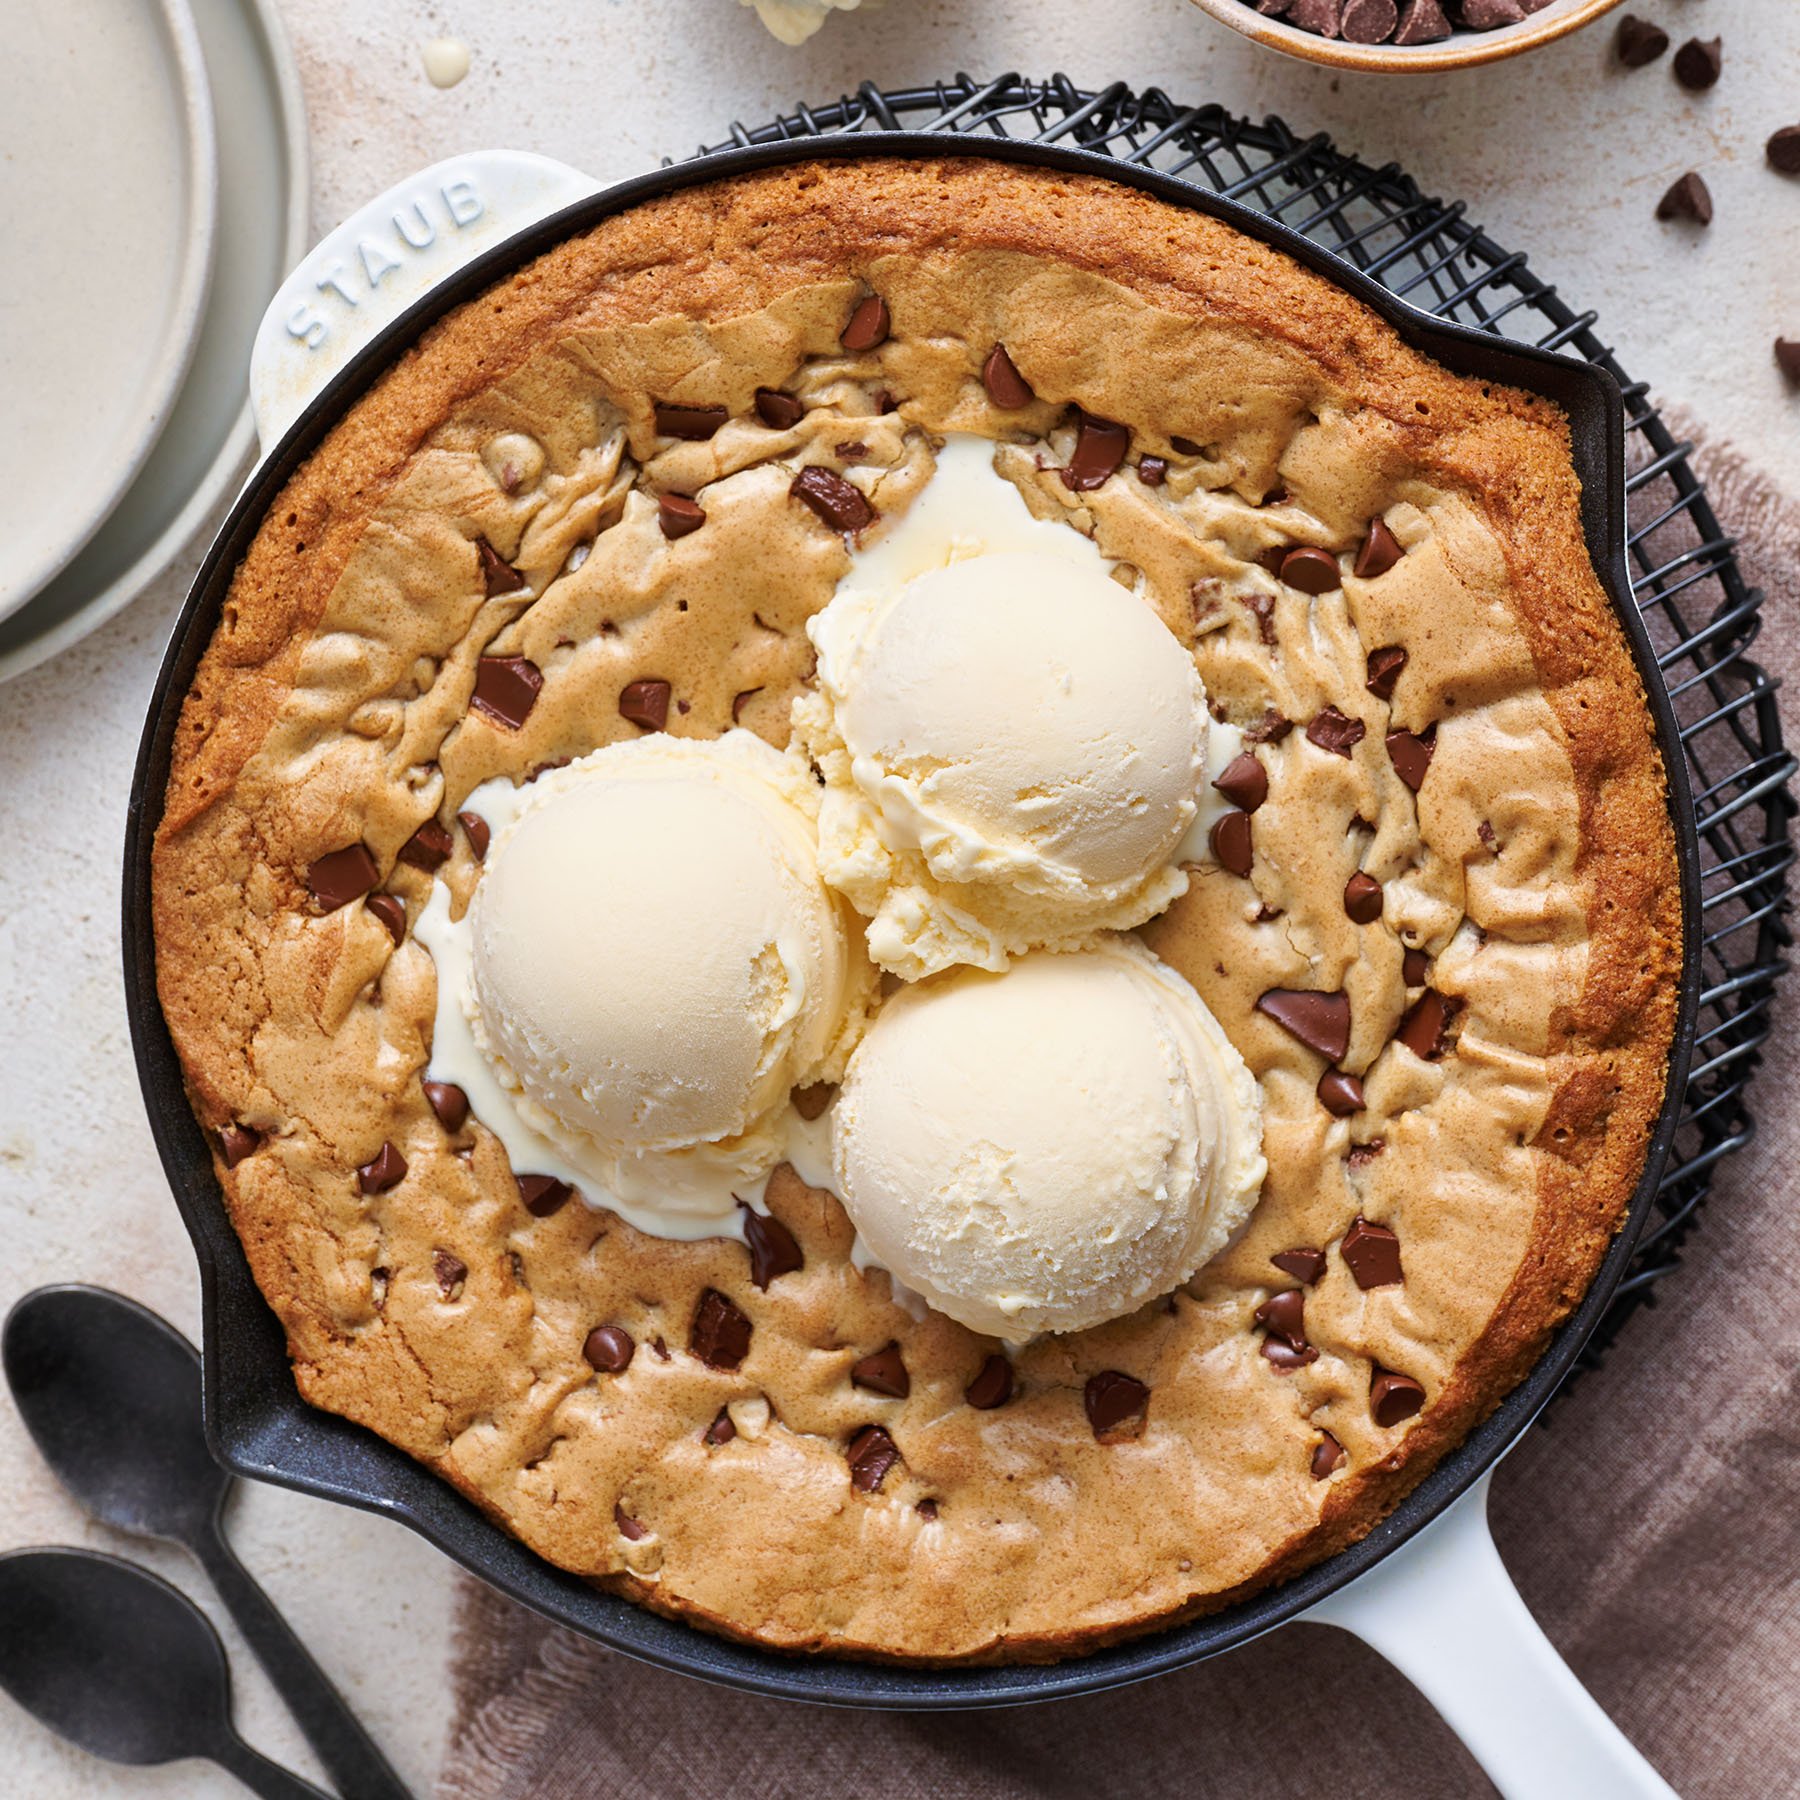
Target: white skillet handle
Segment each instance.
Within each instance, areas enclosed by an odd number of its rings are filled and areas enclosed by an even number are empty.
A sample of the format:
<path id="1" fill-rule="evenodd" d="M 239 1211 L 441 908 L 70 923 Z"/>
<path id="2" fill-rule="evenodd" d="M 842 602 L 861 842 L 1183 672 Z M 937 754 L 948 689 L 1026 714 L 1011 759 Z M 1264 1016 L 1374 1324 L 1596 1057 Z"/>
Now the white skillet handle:
<path id="1" fill-rule="evenodd" d="M 562 163 L 526 152 L 490 150 L 454 156 L 401 181 L 338 226 L 288 276 L 265 311 L 252 352 L 250 386 L 260 444 L 266 453 L 353 353 L 430 288 L 478 254 L 597 189 L 597 182 Z"/>
<path id="2" fill-rule="evenodd" d="M 1348 1630 L 1383 1655 L 1421 1690 L 1466 1745 L 1507 1800 L 1673 1800 L 1674 1792 L 1615 1726 L 1577 1680 L 1528 1612 L 1499 1557 L 1487 1523 L 1488 1474 L 1427 1529 L 1364 1575 L 1301 1617 Z"/>

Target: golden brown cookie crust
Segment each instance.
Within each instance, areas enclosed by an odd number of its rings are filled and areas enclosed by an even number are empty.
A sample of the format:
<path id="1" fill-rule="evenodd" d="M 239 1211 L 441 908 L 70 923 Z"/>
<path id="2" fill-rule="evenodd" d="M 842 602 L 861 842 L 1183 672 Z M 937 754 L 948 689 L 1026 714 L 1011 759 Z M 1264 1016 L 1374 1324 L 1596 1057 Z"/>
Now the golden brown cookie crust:
<path id="1" fill-rule="evenodd" d="M 547 1557 L 672 1615 L 772 1646 L 911 1661 L 1052 1659 L 1239 1599 L 1361 1537 L 1517 1382 L 1587 1286 L 1628 1205 L 1663 1092 L 1681 956 L 1675 849 L 1649 715 L 1625 639 L 1585 555 L 1564 419 L 1544 401 L 1449 375 L 1332 285 L 1220 225 L 1103 181 L 958 159 L 816 163 L 690 190 L 604 222 L 447 317 L 381 376 L 289 482 L 244 559 L 182 715 L 155 858 L 159 988 L 202 1123 L 254 1129 L 257 1148 L 220 1174 L 257 1281 L 286 1326 L 301 1392 L 404 1446 Z M 1131 567 L 1235 724 L 1281 713 L 1249 882 L 1209 864 L 1146 938 L 1197 984 L 1264 1084 L 1272 1180 L 1246 1234 L 1166 1307 L 1024 1352 L 1013 1402 L 976 1414 L 961 1395 L 992 1346 L 935 1315 L 918 1323 L 848 1263 L 849 1225 L 834 1200 L 778 1170 L 768 1200 L 801 1244 L 805 1268 L 756 1289 L 741 1244 L 653 1240 L 578 1204 L 532 1219 L 496 1141 L 475 1125 L 446 1134 L 420 1096 L 436 985 L 428 955 L 354 902 L 320 917 L 304 883 L 312 859 L 360 839 L 415 920 L 433 878 L 395 859 L 421 821 L 450 823 L 473 787 L 632 734 L 615 702 L 630 679 L 673 679 L 672 730 L 706 736 L 740 721 L 777 741 L 810 666 L 803 626 L 848 564 L 842 544 L 785 493 L 799 461 L 861 473 L 885 512 L 904 508 L 945 429 L 1011 440 L 1001 471 Z M 1347 990 L 1370 1110 L 1333 1121 L 1311 1095 L 1324 1063 L 1252 1009 L 1264 985 Z M 1314 599 L 1262 574 L 1271 543 L 1353 552 L 1373 517 L 1388 517 L 1408 553 L 1393 573 Z M 1057 482 L 1073 403 L 1131 424 L 1134 450 L 1171 461 L 1160 490 L 1122 473 L 1080 497 Z M 1254 1307 L 1290 1282 L 1267 1257 L 1300 1242 L 1328 1251 L 1305 1315 L 1317 1361 L 1284 1374 L 1263 1357 Z M 1398 927 L 1430 947 L 1433 984 L 1461 1004 L 1452 1054 L 1422 1061 L 1388 1044 L 1406 1002 Z M 547 676 L 523 731 L 464 716 L 479 654 L 528 655 Z M 1141 1437 L 1097 1444 L 1083 1412 L 1083 1382 L 1108 1368 L 1140 1375 L 1153 1394 Z M 751 1315 L 752 1353 L 734 1373 L 689 1354 L 690 1319 L 708 1287 Z M 1363 1291 L 1337 1246 L 1357 1211 L 1399 1232 L 1405 1283 Z M 851 1488 L 844 1447 L 869 1422 L 889 1429 L 904 1459 L 872 1495 Z M 650 402 L 724 403 L 734 422 L 709 444 L 658 440 Z M 1383 731 L 1438 726 L 1437 752 L 1416 804 L 1388 765 Z M 480 456 L 505 431 L 545 446 L 543 481 L 509 495 Z M 1376 1365 L 1424 1382 L 1424 1412 L 1389 1430 L 1368 1417 Z M 892 1339 L 902 1344 L 912 1394 L 882 1399 L 850 1383 L 849 1364 Z M 1355 866 L 1377 869 L 1390 899 L 1386 925 L 1351 928 L 1336 897 Z M 859 356 L 835 341 L 855 301 L 873 289 L 890 303 L 892 339 Z M 1002 340 L 1040 398 L 998 414 L 978 376 Z M 1326 702 L 1369 722 L 1348 758 L 1309 742 L 1304 723 Z M 708 525 L 671 544 L 644 490 L 700 494 Z M 788 434 L 754 423 L 757 387 L 799 388 L 814 409 Z M 1357 659 L 1391 641 L 1410 651 L 1391 702 L 1363 689 Z M 487 596 L 473 544 L 484 535 L 530 579 L 527 594 Z M 636 1339 L 625 1374 L 595 1374 L 580 1347 L 605 1322 Z M 405 1155 L 406 1179 L 371 1196 L 355 1174 L 388 1141 Z M 442 876 L 463 903 L 479 871 L 456 827 Z M 1346 1447 L 1346 1467 L 1316 1482 L 1308 1465 L 1326 1430 Z M 731 1441 L 702 1441 L 723 1410 Z"/>

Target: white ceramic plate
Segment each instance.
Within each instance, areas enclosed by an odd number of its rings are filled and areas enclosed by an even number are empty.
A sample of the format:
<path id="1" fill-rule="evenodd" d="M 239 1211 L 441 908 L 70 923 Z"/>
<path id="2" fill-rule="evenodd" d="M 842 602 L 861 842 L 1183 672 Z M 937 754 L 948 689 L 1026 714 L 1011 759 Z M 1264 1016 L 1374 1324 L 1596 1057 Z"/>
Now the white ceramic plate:
<path id="1" fill-rule="evenodd" d="M 247 399 L 246 369 L 262 312 L 283 276 L 308 248 L 308 155 L 299 78 L 270 0 L 190 0 L 211 82 L 221 146 L 219 232 L 211 293 L 190 370 L 156 451 L 87 547 L 21 610 L 0 622 L 0 682 L 26 671 L 89 634 L 121 609 L 167 567 L 236 482 L 255 443 Z"/>
<path id="2" fill-rule="evenodd" d="M 197 32 L 185 0 L 9 0 L 5 55 L 0 57 L 0 119 L 5 121 L 5 154 L 0 156 L 0 205 L 11 275 L 0 317 L 0 391 L 6 394 L 7 429 L 0 435 L 0 494 L 5 495 L 0 545 L 0 619 L 17 610 L 89 540 L 142 466 L 164 428 L 198 336 L 210 274 L 217 203 L 217 168 L 211 100 Z"/>

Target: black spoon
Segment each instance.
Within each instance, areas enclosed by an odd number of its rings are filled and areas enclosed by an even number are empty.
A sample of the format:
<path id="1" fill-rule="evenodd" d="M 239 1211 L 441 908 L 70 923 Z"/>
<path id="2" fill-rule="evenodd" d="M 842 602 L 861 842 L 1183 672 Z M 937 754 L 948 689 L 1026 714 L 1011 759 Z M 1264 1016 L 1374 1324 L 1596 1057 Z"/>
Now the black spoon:
<path id="1" fill-rule="evenodd" d="M 63 1483 L 101 1521 L 125 1532 L 177 1541 L 195 1555 L 345 1800 L 411 1800 L 408 1791 L 275 1607 L 235 1557 L 223 1535 L 220 1516 L 232 1482 L 211 1456 L 203 1430 L 199 1357 L 186 1340 L 152 1312 L 107 1289 L 73 1284 L 39 1288 L 15 1303 L 0 1334 L 0 1358 L 21 1414 L 36 1444 Z"/>
<path id="2" fill-rule="evenodd" d="M 21 1550 L 0 1556 L 0 1687 L 45 1724 L 84 1750 L 116 1762 L 143 1765 L 203 1756 L 224 1768 L 265 1800 L 329 1800 L 320 1790 L 268 1760 L 243 1742 L 231 1726 L 228 1670 L 222 1645 L 205 1616 L 174 1587 L 135 1565 L 96 1552 L 59 1548 Z"/>

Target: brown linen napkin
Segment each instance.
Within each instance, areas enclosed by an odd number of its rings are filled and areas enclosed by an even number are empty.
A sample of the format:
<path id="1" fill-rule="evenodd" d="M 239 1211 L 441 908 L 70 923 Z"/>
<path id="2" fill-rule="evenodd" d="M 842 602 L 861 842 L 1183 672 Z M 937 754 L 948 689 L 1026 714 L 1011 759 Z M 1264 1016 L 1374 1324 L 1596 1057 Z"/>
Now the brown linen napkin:
<path id="1" fill-rule="evenodd" d="M 1501 1552 L 1539 1622 L 1598 1700 L 1687 1800 L 1800 1794 L 1800 1283 L 1800 1110 L 1787 1103 L 1786 1076 L 1800 1056 L 1800 987 L 1789 984 L 1755 1092 L 1762 1131 L 1724 1167 L 1681 1269 L 1629 1323 L 1611 1354 L 1514 1452 L 1495 1478 L 1492 1513 Z M 1331 1628 L 1294 1627 L 1180 1673 L 1101 1696 L 973 1714 L 859 1714 L 753 1698 L 657 1671 L 589 1644 L 463 1577 L 456 1648 L 457 1722 L 438 1789 L 440 1800 L 675 1800 L 724 1794 L 803 1800 L 850 1791 L 896 1800 L 1051 1800 L 1174 1794 L 1270 1800 L 1327 1789 L 1351 1799 L 1434 1800 L 1493 1792 L 1468 1754 L 1409 1684 L 1357 1641 Z M 1800 508 L 1728 451 L 1702 443 L 1696 459 L 1721 518 L 1740 535 L 1745 576 L 1768 593 L 1765 628 L 1753 654 L 1788 681 L 1785 731 L 1800 743 Z"/>

